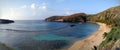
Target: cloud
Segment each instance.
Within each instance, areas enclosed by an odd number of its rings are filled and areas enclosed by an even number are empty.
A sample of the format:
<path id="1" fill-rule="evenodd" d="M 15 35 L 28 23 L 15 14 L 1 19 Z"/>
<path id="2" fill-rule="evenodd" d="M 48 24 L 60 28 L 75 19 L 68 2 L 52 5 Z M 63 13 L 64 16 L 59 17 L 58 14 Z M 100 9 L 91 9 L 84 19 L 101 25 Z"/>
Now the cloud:
<path id="1" fill-rule="evenodd" d="M 35 9 L 35 3 L 32 3 L 31 6 L 32 9 Z"/>
<path id="2" fill-rule="evenodd" d="M 3 10 L 4 13 L 2 18 L 6 19 L 10 19 L 21 20 L 31 20 L 40 19 L 44 19 L 50 16 L 57 15 L 61 15 L 66 13 L 67 14 L 71 13 L 69 11 L 65 11 L 53 10 L 49 9 L 46 3 L 36 4 L 37 3 L 33 3 L 29 5 L 25 5 L 15 8 L 11 8 L 7 10 Z M 7 12 L 7 13 L 6 14 L 6 12 Z M 61 12 L 63 13 L 60 13 Z"/>
<path id="3" fill-rule="evenodd" d="M 43 5 L 38 7 L 40 8 L 38 9 L 42 10 L 46 10 L 47 8 L 47 6 Z"/>
<path id="4" fill-rule="evenodd" d="M 42 6 L 42 9 L 46 9 L 46 6 Z"/>
<path id="5" fill-rule="evenodd" d="M 16 19 L 17 17 L 16 16 L 18 15 L 18 11 L 17 13 L 15 8 L 8 8 L 2 11 L 3 14 L 2 15 L 3 20 L 4 19 Z"/>
<path id="6" fill-rule="evenodd" d="M 39 7 L 39 9 L 44 10 L 48 9 L 47 8 L 46 3 L 42 3 Z"/>
<path id="7" fill-rule="evenodd" d="M 27 5 L 23 5 L 21 8 L 17 8 L 15 12 L 16 12 L 16 16 L 20 19 L 44 19 L 44 17 L 48 15 L 46 15 L 49 11 L 48 12 L 47 7 L 46 3 L 36 4 L 37 3 L 32 3 L 32 4 L 25 6 Z M 29 7 L 31 8 L 26 8 Z M 23 8 L 24 8 L 24 9 L 23 10 Z"/>

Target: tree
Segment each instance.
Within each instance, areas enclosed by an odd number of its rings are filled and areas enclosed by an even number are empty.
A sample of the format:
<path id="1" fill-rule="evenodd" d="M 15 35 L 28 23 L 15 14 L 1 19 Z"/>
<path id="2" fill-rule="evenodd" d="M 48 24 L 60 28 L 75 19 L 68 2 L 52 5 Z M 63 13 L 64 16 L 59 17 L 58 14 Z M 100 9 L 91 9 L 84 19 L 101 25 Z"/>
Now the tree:
<path id="1" fill-rule="evenodd" d="M 103 37 L 104 38 L 108 35 L 106 34 L 108 33 L 104 32 Z"/>

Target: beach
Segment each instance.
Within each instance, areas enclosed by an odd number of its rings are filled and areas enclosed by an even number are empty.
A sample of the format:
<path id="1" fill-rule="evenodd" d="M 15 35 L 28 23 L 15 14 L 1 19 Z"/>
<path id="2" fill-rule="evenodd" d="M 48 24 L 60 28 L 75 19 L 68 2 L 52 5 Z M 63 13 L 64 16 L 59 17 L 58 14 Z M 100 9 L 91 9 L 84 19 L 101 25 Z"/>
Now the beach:
<path id="1" fill-rule="evenodd" d="M 67 49 L 70 50 L 92 50 L 93 46 L 99 46 L 99 44 L 103 41 L 104 41 L 105 38 L 103 38 L 103 34 L 106 32 L 110 32 L 111 28 L 107 25 L 103 23 L 98 23 L 98 22 L 96 23 L 100 26 L 98 30 L 99 31 L 94 32 L 93 34 L 86 38 L 82 40 L 79 40 L 74 43 L 73 44 L 70 48 Z"/>

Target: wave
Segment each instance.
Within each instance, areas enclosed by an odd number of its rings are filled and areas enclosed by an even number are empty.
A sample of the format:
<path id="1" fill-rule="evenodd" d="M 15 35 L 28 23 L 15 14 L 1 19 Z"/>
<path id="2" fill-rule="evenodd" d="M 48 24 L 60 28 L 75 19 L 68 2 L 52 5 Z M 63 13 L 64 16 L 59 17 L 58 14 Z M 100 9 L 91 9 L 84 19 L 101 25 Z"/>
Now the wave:
<path id="1" fill-rule="evenodd" d="M 37 30 L 39 31 L 35 30 L 37 31 L 33 30 L 24 30 L 12 29 L 4 29 L 0 28 L 0 30 L 10 31 L 21 32 L 51 32 L 59 30 L 63 30 L 66 29 L 71 28 L 70 25 L 68 25 L 60 28 L 48 30 Z"/>

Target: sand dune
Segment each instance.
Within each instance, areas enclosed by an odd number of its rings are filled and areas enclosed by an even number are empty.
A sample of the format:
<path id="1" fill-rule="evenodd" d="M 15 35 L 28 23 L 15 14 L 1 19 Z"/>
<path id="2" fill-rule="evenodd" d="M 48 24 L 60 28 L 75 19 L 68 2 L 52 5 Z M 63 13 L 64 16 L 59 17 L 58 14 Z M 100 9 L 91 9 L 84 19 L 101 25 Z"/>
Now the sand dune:
<path id="1" fill-rule="evenodd" d="M 103 37 L 104 32 L 108 32 L 112 29 L 110 27 L 103 23 L 96 23 L 101 26 L 100 27 L 98 30 L 99 31 L 97 31 L 87 38 L 79 41 L 77 41 L 67 50 L 92 50 L 93 46 L 97 46 L 104 40 Z"/>

